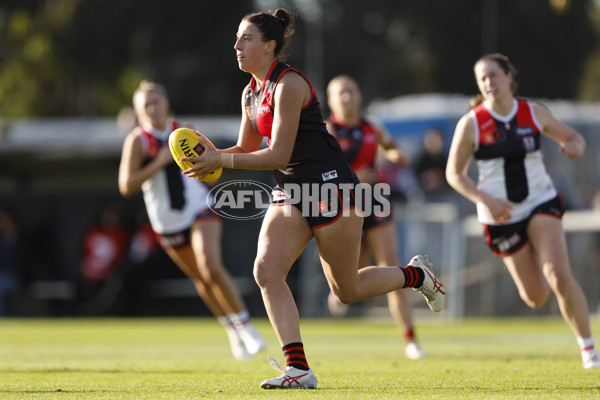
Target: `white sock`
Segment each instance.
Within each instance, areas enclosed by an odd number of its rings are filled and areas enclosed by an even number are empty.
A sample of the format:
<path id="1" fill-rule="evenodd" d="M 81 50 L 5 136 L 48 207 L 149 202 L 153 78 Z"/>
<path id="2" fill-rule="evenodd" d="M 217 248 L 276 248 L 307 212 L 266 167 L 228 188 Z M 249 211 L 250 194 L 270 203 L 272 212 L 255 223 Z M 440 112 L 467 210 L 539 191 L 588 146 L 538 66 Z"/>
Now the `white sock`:
<path id="1" fill-rule="evenodd" d="M 237 314 L 231 314 L 228 316 L 230 319 L 232 323 L 236 328 L 237 329 L 242 330 L 247 328 L 252 327 L 252 325 L 250 321 L 250 317 L 248 311 L 244 310 Z"/>
<path id="2" fill-rule="evenodd" d="M 581 351 L 590 350 L 594 349 L 594 341 L 593 337 L 585 338 L 583 338 L 577 337 L 577 341 L 580 347 Z"/>
<path id="3" fill-rule="evenodd" d="M 237 314 L 230 314 L 229 316 L 233 323 L 240 323 L 244 324 L 250 320 L 250 317 L 248 311 L 244 310 Z"/>
<path id="4" fill-rule="evenodd" d="M 234 323 L 229 316 L 223 316 L 219 317 L 216 318 L 219 322 L 225 329 L 227 333 L 230 337 L 230 339 L 232 339 L 237 336 L 238 336 L 237 331 L 237 330 Z"/>

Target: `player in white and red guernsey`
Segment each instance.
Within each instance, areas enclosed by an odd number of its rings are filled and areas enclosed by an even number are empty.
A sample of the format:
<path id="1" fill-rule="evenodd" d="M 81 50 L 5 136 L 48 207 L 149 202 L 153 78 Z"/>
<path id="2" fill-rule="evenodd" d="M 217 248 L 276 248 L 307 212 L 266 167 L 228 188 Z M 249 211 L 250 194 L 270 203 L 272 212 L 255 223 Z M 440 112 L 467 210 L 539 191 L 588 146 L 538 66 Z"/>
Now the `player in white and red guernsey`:
<path id="1" fill-rule="evenodd" d="M 168 137 L 173 130 L 179 127 L 178 123 L 169 119 L 169 105 L 166 89 L 155 83 L 143 81 L 133 95 L 133 105 L 140 124 L 125 138 L 119 172 L 119 189 L 124 196 L 130 196 L 142 190 L 146 207 L 151 225 L 161 245 L 168 255 L 193 282 L 201 298 L 226 329 L 234 357 L 240 360 L 247 359 L 265 347 L 264 338 L 254 329 L 242 299 L 230 275 L 223 265 L 221 254 L 221 244 L 222 220 L 210 210 L 209 205 L 212 199 L 206 187 L 201 181 L 183 176 L 180 169 L 174 161 L 168 146 Z"/>
<path id="2" fill-rule="evenodd" d="M 545 305 L 551 290 L 555 294 L 563 317 L 576 335 L 585 368 L 600 368 L 600 359 L 591 334 L 588 307 L 584 293 L 572 274 L 564 232 L 561 223 L 564 207 L 562 199 L 557 193 L 544 165 L 540 148 L 540 135 L 545 134 L 560 145 L 560 151 L 568 157 L 574 159 L 582 155 L 585 149 L 585 141 L 581 135 L 554 117 L 547 108 L 535 102 L 515 98 L 516 82 L 516 70 L 505 55 L 494 53 L 482 57 L 475 63 L 474 72 L 481 95 L 472 105 L 473 109 L 461 118 L 456 128 L 450 152 L 446 173 L 449 184 L 462 195 L 476 204 L 479 221 L 483 224 L 487 242 L 494 255 L 502 258 L 514 281 L 524 302 L 533 309 Z M 477 185 L 468 175 L 468 169 L 472 156 L 476 161 L 479 172 Z"/>

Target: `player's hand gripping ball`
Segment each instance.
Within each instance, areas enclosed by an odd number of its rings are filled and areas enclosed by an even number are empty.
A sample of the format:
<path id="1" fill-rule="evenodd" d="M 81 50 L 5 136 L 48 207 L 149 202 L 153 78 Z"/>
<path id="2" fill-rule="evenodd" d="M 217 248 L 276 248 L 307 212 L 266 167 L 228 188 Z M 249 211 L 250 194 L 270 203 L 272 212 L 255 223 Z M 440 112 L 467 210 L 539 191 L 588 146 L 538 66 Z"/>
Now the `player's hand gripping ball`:
<path id="1" fill-rule="evenodd" d="M 182 170 L 186 170 L 192 167 L 195 163 L 188 161 L 180 161 L 180 158 L 185 157 L 197 157 L 204 153 L 206 146 L 211 146 L 214 150 L 215 147 L 205 136 L 200 133 L 188 128 L 178 128 L 171 133 L 169 137 L 169 147 L 172 155 L 175 161 Z M 222 173 L 222 167 L 216 170 L 199 179 L 206 182 L 212 182 L 218 179 Z"/>

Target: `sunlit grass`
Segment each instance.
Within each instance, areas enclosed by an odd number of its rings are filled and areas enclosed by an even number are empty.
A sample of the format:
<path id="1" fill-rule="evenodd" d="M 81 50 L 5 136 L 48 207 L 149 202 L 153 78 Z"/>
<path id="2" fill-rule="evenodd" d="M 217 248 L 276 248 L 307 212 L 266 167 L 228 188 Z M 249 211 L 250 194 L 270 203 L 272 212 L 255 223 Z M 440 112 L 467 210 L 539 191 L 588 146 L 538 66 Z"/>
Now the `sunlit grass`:
<path id="1" fill-rule="evenodd" d="M 332 399 L 491 399 L 600 399 L 600 370 L 583 370 L 575 339 L 562 319 L 502 319 L 468 320 L 461 322 L 419 321 L 418 332 L 422 343 L 431 356 L 424 360 L 410 361 L 403 357 L 403 339 L 391 320 L 375 321 L 353 319 L 341 320 L 303 320 L 303 332 L 308 360 L 319 379 L 319 389 L 306 391 L 264 391 L 258 386 L 262 380 L 279 375 L 269 365 L 265 356 L 271 355 L 283 363 L 281 351 L 267 320 L 256 320 L 256 325 L 269 341 L 268 349 L 249 362 L 237 362 L 231 357 L 223 328 L 212 318 L 190 319 L 9 319 L 0 322 L 0 399 L 194 399 L 209 398 L 230 399 L 299 398 Z M 600 327 L 596 322 L 593 328 L 597 333 Z"/>

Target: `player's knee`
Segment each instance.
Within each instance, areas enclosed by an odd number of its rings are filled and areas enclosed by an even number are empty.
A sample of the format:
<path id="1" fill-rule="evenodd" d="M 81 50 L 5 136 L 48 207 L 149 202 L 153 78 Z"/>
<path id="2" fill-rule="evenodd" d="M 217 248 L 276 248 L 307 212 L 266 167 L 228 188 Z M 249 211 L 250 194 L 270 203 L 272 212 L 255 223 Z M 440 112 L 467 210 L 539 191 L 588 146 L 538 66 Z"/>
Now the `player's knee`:
<path id="1" fill-rule="evenodd" d="M 569 270 L 558 270 L 554 268 L 549 268 L 549 272 L 545 274 L 546 279 L 552 291 L 558 294 L 564 293 L 574 282 L 574 279 L 572 275 Z"/>
<path id="2" fill-rule="evenodd" d="M 206 282 L 212 282 L 220 280 L 221 270 L 221 266 L 218 262 L 213 262 L 203 257 L 198 259 L 197 258 L 199 278 Z"/>
<path id="3" fill-rule="evenodd" d="M 270 283 L 278 281 L 285 280 L 285 277 L 281 277 L 273 268 L 270 268 L 268 263 L 263 259 L 259 257 L 255 261 L 254 265 L 253 274 L 255 280 L 258 286 L 262 288 L 269 286 Z"/>
<path id="4" fill-rule="evenodd" d="M 529 308 L 536 309 L 541 308 L 546 303 L 549 296 L 549 291 L 538 291 L 534 293 L 522 293 L 521 296 L 522 300 L 526 303 Z"/>
<path id="5" fill-rule="evenodd" d="M 332 292 L 339 301 L 344 304 L 350 304 L 355 302 L 359 300 L 357 295 L 356 292 L 347 289 L 339 288 L 335 288 L 331 290 L 333 291 Z"/>

